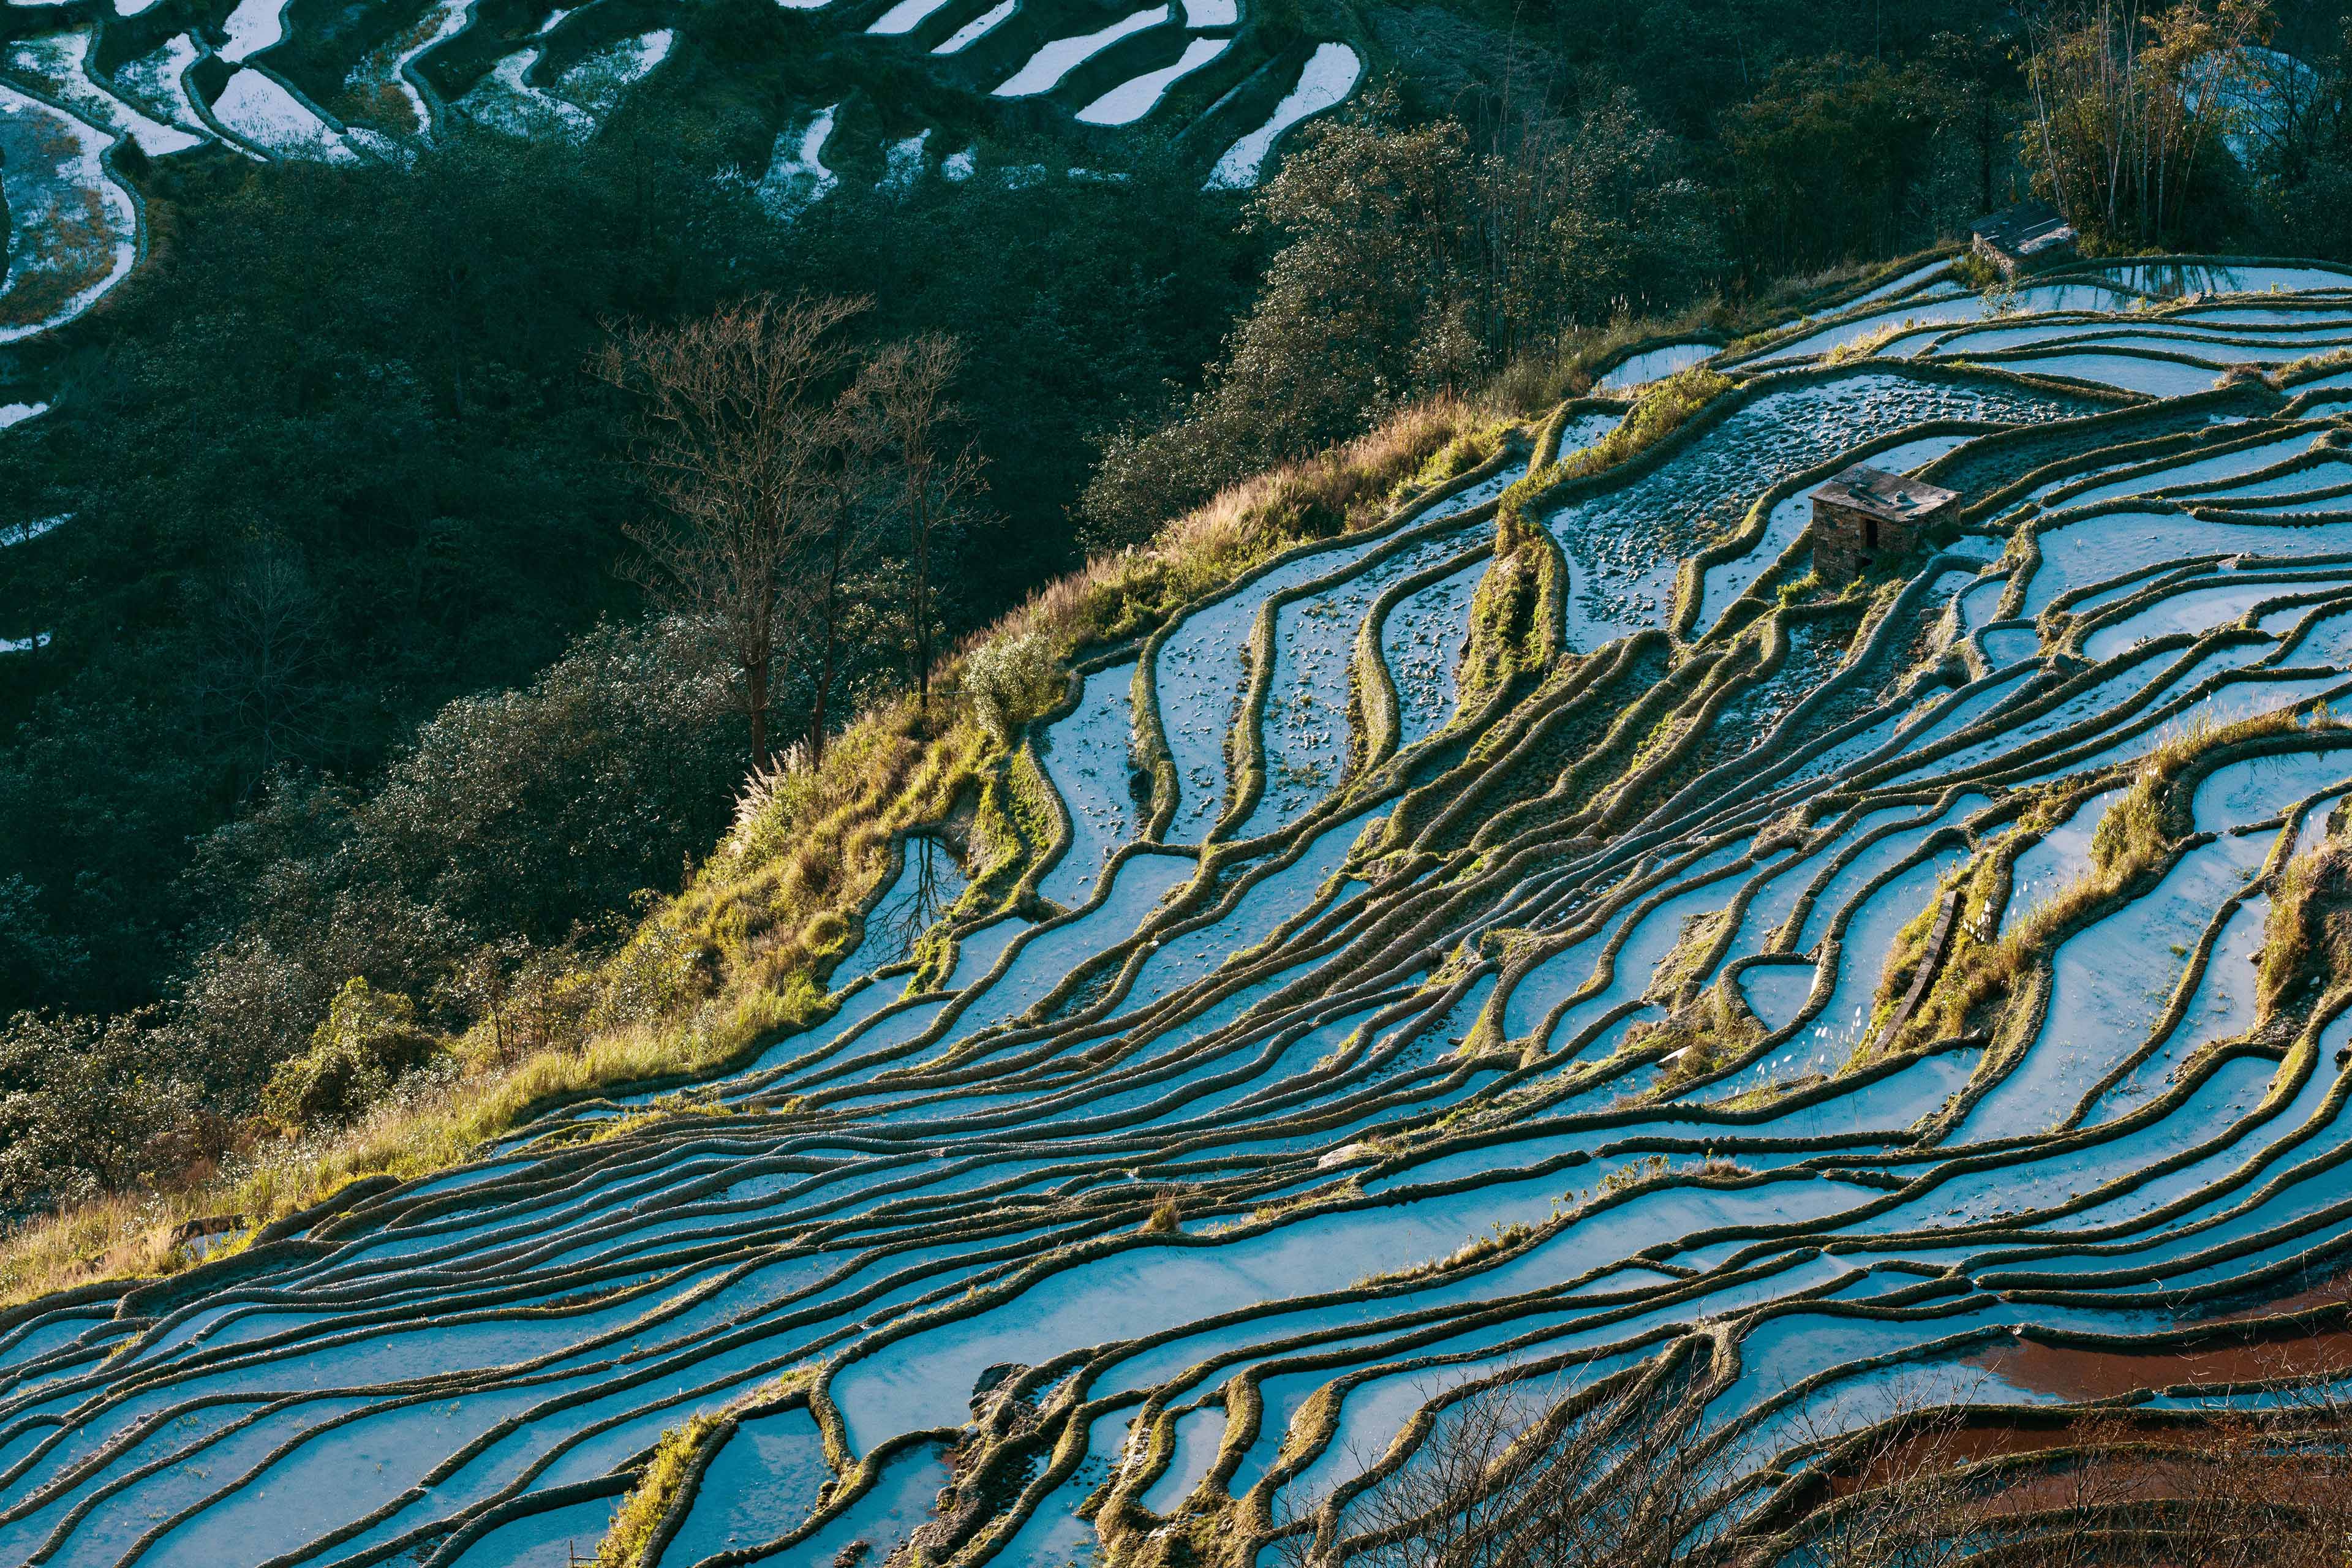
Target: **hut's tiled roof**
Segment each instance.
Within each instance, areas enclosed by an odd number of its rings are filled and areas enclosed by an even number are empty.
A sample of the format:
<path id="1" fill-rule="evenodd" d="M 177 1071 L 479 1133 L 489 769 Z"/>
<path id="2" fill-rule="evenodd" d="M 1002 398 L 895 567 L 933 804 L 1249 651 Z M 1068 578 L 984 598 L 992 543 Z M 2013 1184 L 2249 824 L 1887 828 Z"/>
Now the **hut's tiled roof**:
<path id="1" fill-rule="evenodd" d="M 2021 202 L 1976 220 L 1970 226 L 1970 233 L 2010 256 L 2021 258 L 2074 242 L 2075 231 L 2053 206 L 2042 202 Z"/>
<path id="2" fill-rule="evenodd" d="M 1847 468 L 1812 491 L 1813 499 L 1849 508 L 1895 522 L 1916 523 L 1957 499 L 1958 492 L 1906 476 L 1857 464 Z"/>

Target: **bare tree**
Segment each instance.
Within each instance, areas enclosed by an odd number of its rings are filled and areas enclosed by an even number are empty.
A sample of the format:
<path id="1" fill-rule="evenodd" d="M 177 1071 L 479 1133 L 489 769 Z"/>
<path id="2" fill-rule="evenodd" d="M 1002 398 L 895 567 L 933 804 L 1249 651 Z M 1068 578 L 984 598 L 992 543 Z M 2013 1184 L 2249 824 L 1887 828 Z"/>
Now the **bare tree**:
<path id="1" fill-rule="evenodd" d="M 2200 1411 L 2153 1414 L 2112 1405 L 2085 1408 L 2058 1434 L 2052 1451 L 1970 1478 L 1963 1425 L 1957 1412 L 1915 1407 L 1836 1446 L 1824 1462 L 1844 1490 L 1801 1522 L 1797 1533 L 1804 1546 L 1774 1560 L 1811 1568 L 1945 1568 L 1965 1561 L 1990 1538 L 2010 1537 L 2035 1568 L 2100 1568 L 2121 1562 L 2195 1564 L 2200 1568 L 2341 1568 L 2352 1552 L 2352 1414 L 2336 1371 L 2297 1366 L 2290 1354 L 2255 1352 L 2263 1389 L 2255 1404 L 2243 1385 Z M 2007 1447 L 1997 1431 L 1987 1447 L 1999 1454 Z"/>
<path id="2" fill-rule="evenodd" d="M 1437 1409 L 1410 1457 L 1344 1502 L 1349 1539 L 1330 1540 L 1338 1503 L 1314 1536 L 1302 1531 L 1280 1538 L 1281 1555 L 1300 1565 L 1346 1562 L 1384 1568 L 1671 1568 L 1702 1549 L 1717 1535 L 1717 1504 L 1731 1477 L 1727 1453 L 1704 1428 L 1703 1359 L 1685 1352 L 1669 1354 L 1637 1373 L 1573 1394 L 1506 1378 L 1478 1387 Z"/>
<path id="3" fill-rule="evenodd" d="M 309 756 L 318 742 L 311 725 L 320 696 L 319 668 L 326 614 L 299 555 L 272 541 L 261 541 L 246 547 L 206 605 L 207 647 L 196 668 L 200 713 L 229 733 L 244 755 L 247 784 L 265 777 L 279 764 Z"/>
<path id="4" fill-rule="evenodd" d="M 880 416 L 877 365 L 868 363 L 838 405 L 826 433 L 828 443 L 813 497 L 804 564 L 787 585 L 786 596 L 812 686 L 806 740 L 811 766 L 821 765 L 829 725 L 830 700 L 836 683 L 851 601 L 852 576 L 870 554 L 879 534 L 879 491 L 886 481 L 879 467 L 888 431 Z"/>
<path id="5" fill-rule="evenodd" d="M 906 533 L 911 578 L 909 649 L 919 705 L 928 713 L 929 680 L 933 657 L 935 547 L 983 487 L 982 458 L 971 445 L 953 451 L 942 449 L 940 435 L 959 413 L 948 393 L 964 361 L 961 342 L 944 334 L 929 333 L 886 347 L 874 360 L 870 380 L 872 405 L 889 449 L 891 505 Z"/>
<path id="6" fill-rule="evenodd" d="M 617 331 L 593 363 L 598 375 L 640 398 L 635 459 L 661 513 L 626 530 L 644 554 L 625 567 L 654 597 L 712 636 L 740 677 L 755 769 L 771 763 L 770 710 L 789 605 L 808 563 L 846 557 L 852 508 L 846 499 L 859 420 L 840 392 L 853 355 L 836 330 L 869 306 L 863 299 L 759 296 L 679 326 L 635 325 Z M 824 578 L 829 595 L 838 595 L 838 572 Z"/>
<path id="7" fill-rule="evenodd" d="M 2073 225 L 2115 242 L 2145 243 L 2179 231 L 2202 160 L 2238 114 L 2254 77 L 2254 47 L 2268 36 L 2273 18 L 2263 0 L 2182 0 L 2161 10 L 2144 0 L 2098 0 L 2093 5 L 2042 5 L 2025 13 L 2031 48 L 2026 68 L 2032 105 L 2027 147 L 2055 205 Z"/>
<path id="8" fill-rule="evenodd" d="M 1811 1568 L 1957 1568 L 1971 1552 L 1972 1494 L 1957 1471 L 1964 1458 L 1961 1418 L 1954 1410 L 1920 1407 L 1889 1418 L 1840 1444 L 1832 1464 L 1837 1495 L 1805 1520 L 1798 1531 L 1804 1546 L 1780 1560 Z"/>
<path id="9" fill-rule="evenodd" d="M 2340 1568 L 2352 1558 L 2352 1402 L 2325 1345 L 2301 1352 L 2272 1352 L 2265 1381 L 2284 1379 L 2251 1408 L 2218 1403 L 2190 1439 L 2169 1444 L 2160 1474 L 2148 1478 L 2140 1489 L 2175 1499 L 2170 1532 L 2178 1559 L 2209 1568 Z"/>
<path id="10" fill-rule="evenodd" d="M 2352 1397 L 2324 1345 L 2300 1365 L 2285 1352 L 2255 1352 L 2252 1383 L 2232 1385 L 2203 1410 L 2166 1413 L 2093 1405 L 2051 1434 L 2046 1452 L 2021 1450 L 2000 1429 L 1971 1436 L 1963 1389 L 1903 1396 L 1864 1423 L 1835 1397 L 1804 1399 L 1784 1434 L 1807 1488 L 1772 1524 L 1737 1520 L 1738 1441 L 1707 1430 L 1703 1359 L 1680 1347 L 1637 1372 L 1570 1394 L 1507 1373 L 1465 1393 L 1433 1390 L 1422 1426 L 1386 1455 L 1356 1454 L 1364 1480 L 1343 1485 L 1311 1515 L 1283 1520 L 1275 1556 L 1293 1568 L 1919 1568 L 1994 1560 L 2047 1568 L 2099 1568 L 2127 1562 L 2228 1568 L 2340 1568 L 2352 1558 Z M 1980 1556 L 1989 1542 L 2006 1542 L 2006 1553 Z"/>

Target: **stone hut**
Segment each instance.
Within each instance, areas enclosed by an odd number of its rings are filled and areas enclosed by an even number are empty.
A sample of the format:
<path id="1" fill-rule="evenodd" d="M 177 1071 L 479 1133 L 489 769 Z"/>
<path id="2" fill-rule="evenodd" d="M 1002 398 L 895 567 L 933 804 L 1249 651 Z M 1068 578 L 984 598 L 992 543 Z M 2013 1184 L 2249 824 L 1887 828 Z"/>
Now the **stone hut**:
<path id="1" fill-rule="evenodd" d="M 2053 207 L 2043 202 L 2024 202 L 1981 217 L 1970 225 L 1972 249 L 2009 278 L 2073 258 L 2076 252 L 2076 232 Z"/>
<path id="2" fill-rule="evenodd" d="M 1953 515 L 1958 493 L 1900 474 L 1855 464 L 1811 492 L 1814 563 L 1822 576 L 1835 583 L 1850 580 L 1878 560 L 1902 557 L 1922 543 L 1931 527 Z"/>

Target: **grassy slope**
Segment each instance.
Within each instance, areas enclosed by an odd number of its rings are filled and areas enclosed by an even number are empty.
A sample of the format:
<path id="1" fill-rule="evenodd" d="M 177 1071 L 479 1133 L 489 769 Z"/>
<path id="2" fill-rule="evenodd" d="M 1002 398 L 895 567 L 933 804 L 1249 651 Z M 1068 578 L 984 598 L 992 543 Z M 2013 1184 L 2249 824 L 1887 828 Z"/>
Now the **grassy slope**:
<path id="1" fill-rule="evenodd" d="M 595 971 L 568 977 L 558 988 L 580 1020 L 571 1038 L 511 1061 L 499 1061 L 482 1027 L 457 1043 L 457 1073 L 410 1090 L 352 1128 L 277 1145 L 243 1168 L 181 1190 L 109 1195 L 22 1228 L 0 1245 L 0 1307 L 73 1285 L 169 1273 L 189 1261 L 170 1233 L 184 1219 L 229 1214 L 257 1226 L 321 1202 L 352 1182 L 374 1175 L 411 1178 L 456 1163 L 555 1104 L 639 1080 L 688 1078 L 715 1070 L 823 1013 L 822 973 L 855 940 L 854 913 L 886 873 L 895 836 L 963 808 L 975 812 L 972 900 L 1002 898 L 1051 835 L 1024 805 L 1013 756 L 988 733 L 956 691 L 961 652 L 940 673 L 941 698 L 927 716 L 907 697 L 865 712 L 828 746 L 824 762 L 761 796 L 681 893 L 653 909 L 627 944 Z M 1065 664 L 1083 649 L 1144 634 L 1186 604 L 1300 540 L 1376 523 L 1399 503 L 1486 459 L 1511 425 L 1495 407 L 1452 401 L 1415 406 L 1365 437 L 1313 460 L 1250 479 L 1171 526 L 1151 548 L 1112 555 L 1050 585 L 976 639 L 1041 634 Z"/>
<path id="2" fill-rule="evenodd" d="M 655 907 L 625 946 L 595 970 L 564 977 L 551 1000 L 571 1021 L 551 1045 L 501 1060 L 480 1026 L 455 1045 L 455 1072 L 411 1088 L 352 1128 L 290 1140 L 229 1171 L 185 1185 L 100 1196 L 26 1226 L 0 1240 L 0 1310 L 61 1289 L 172 1274 L 194 1261 L 173 1232 L 196 1216 L 235 1216 L 245 1237 L 367 1178 L 414 1179 L 463 1162 L 497 1139 L 561 1104 L 648 1079 L 682 1083 L 748 1059 L 778 1036 L 823 1016 L 823 973 L 855 941 L 854 915 L 885 874 L 896 836 L 964 810 L 973 815 L 971 900 L 1002 900 L 1052 837 L 1013 753 L 992 739 L 956 691 L 965 653 L 1010 636 L 1041 635 L 1065 666 L 1085 650 L 1145 635 L 1186 605 L 1301 540 L 1363 528 L 1494 453 L 1519 416 L 1590 384 L 1590 372 L 1636 346 L 1703 325 L 1724 336 L 1780 321 L 1919 263 L 1917 257 L 1794 279 L 1737 310 L 1718 303 L 1669 322 L 1630 323 L 1566 340 L 1548 363 L 1516 366 L 1483 398 L 1416 404 L 1355 442 L 1242 481 L 1166 528 L 1151 546 L 1101 558 L 1045 587 L 945 661 L 935 686 L 947 695 L 924 714 L 906 697 L 862 713 L 827 749 L 823 764 L 761 795 L 679 895 Z M 1662 384 L 1625 421 L 1628 434 L 1575 471 L 1623 460 L 1681 423 L 1721 384 L 1696 374 Z"/>

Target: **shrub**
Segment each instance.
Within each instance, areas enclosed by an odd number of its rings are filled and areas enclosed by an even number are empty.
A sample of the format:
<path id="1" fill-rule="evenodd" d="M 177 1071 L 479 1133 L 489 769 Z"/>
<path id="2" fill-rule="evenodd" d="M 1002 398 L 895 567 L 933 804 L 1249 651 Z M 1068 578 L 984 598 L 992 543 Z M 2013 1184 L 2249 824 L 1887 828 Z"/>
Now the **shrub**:
<path id="1" fill-rule="evenodd" d="M 602 967 L 599 986 L 585 1021 L 593 1028 L 609 1029 L 652 1021 L 696 991 L 701 977 L 698 950 L 678 930 L 656 921 L 648 921 L 629 942 Z"/>
<path id="2" fill-rule="evenodd" d="M 543 944 L 564 939 L 576 921 L 620 914 L 638 889 L 671 881 L 684 856 L 702 852 L 723 826 L 740 736 L 723 680 L 697 664 L 684 630 L 664 622 L 602 626 L 582 637 L 527 688 L 453 700 L 419 731 L 415 744 L 394 760 L 376 792 L 355 809 L 350 874 L 381 880 L 478 933 L 520 933 Z"/>
<path id="3" fill-rule="evenodd" d="M 962 685 L 982 726 L 1002 744 L 1010 746 L 1023 726 L 1052 707 L 1064 689 L 1064 677 L 1048 638 L 1033 631 L 990 642 L 974 652 L 966 662 Z"/>
<path id="4" fill-rule="evenodd" d="M 423 974 L 444 961 L 454 942 L 446 919 L 374 889 L 331 888 L 329 865 L 278 868 L 293 873 L 248 927 L 197 953 L 178 999 L 157 1033 L 156 1047 L 185 1064 L 215 1109 L 228 1115 L 248 1115 L 259 1108 L 261 1091 L 281 1062 L 301 1052 L 336 996 L 341 980 L 359 973 L 397 991 L 401 978 Z M 316 923 L 306 930 L 298 916 L 313 898 Z"/>
<path id="5" fill-rule="evenodd" d="M 1998 288 L 2004 280 L 1997 267 L 1984 257 L 1969 249 L 1956 256 L 1951 264 L 1952 274 L 1963 286 L 1981 292 Z"/>
<path id="6" fill-rule="evenodd" d="M 1784 607 L 1797 605 L 1822 589 L 1825 584 L 1818 567 L 1801 576 L 1781 584 L 1777 593 L 1778 603 Z"/>
<path id="7" fill-rule="evenodd" d="M 438 1015 L 475 1019 L 477 1027 L 468 1039 L 478 1056 L 486 1046 L 488 1062 L 500 1065 L 514 1063 L 533 1053 L 576 1045 L 583 1036 L 590 1009 L 600 1000 L 588 964 L 576 945 L 539 947 L 521 938 L 510 938 L 479 948 L 435 985 L 428 1005 Z"/>
<path id="8" fill-rule="evenodd" d="M 214 1127 L 191 1085 L 148 1047 L 148 1016 L 129 1014 L 108 1020 L 23 1013 L 0 1023 L 0 1215 L 20 1215 L 56 1201 L 82 1198 L 152 1175 L 175 1174 L 212 1152 Z"/>
<path id="9" fill-rule="evenodd" d="M 269 1118 L 289 1131 L 308 1126 L 345 1124 L 355 1120 L 403 1078 L 428 1064 L 442 1049 L 436 1040 L 416 1025 L 414 1003 L 404 994 L 379 992 L 356 976 L 339 992 L 304 1054 L 279 1064 L 263 1092 L 264 1108 Z"/>
<path id="10" fill-rule="evenodd" d="M 2282 872 L 2266 924 L 2266 934 L 2258 973 L 2258 1016 L 2266 1019 L 2284 1010 L 2304 993 L 2352 975 L 2352 851 L 2332 836 L 2315 848 L 2289 861 Z"/>
<path id="11" fill-rule="evenodd" d="M 593 1561 L 594 1568 L 641 1568 L 655 1531 L 675 1500 L 704 1441 L 718 1426 L 721 1417 L 707 1413 L 694 1415 L 684 1426 L 666 1430 L 640 1479 L 618 1508 Z"/>
<path id="12" fill-rule="evenodd" d="M 641 889 L 675 883 L 680 865 L 719 830 L 735 769 L 737 726 L 721 681 L 697 668 L 672 626 L 653 622 L 591 631 L 527 689 L 465 698 L 446 705 L 368 788 L 282 774 L 241 818 L 205 836 L 185 889 L 207 918 L 188 933 L 193 952 L 159 1048 L 189 1064 L 210 1105 L 228 1116 L 250 1114 L 280 1063 L 299 1052 L 349 977 L 419 998 L 431 1027 L 454 1034 L 473 1019 L 487 1019 L 493 1054 L 514 1058 L 571 1034 L 594 997 L 562 976 L 621 933 L 646 903 Z M 354 1061 L 331 1076 L 373 1079 Z M 289 1086 L 311 1069 L 288 1068 Z"/>
<path id="13" fill-rule="evenodd" d="M 1627 460 L 1670 435 L 1716 399 L 1733 389 L 1732 381 L 1704 365 L 1696 365 L 1654 383 L 1644 390 L 1619 423 L 1598 442 L 1564 456 L 1544 468 L 1526 474 L 1504 491 L 1500 510 L 1507 517 L 1518 517 L 1530 499 L 1559 483 L 1593 474 Z"/>

